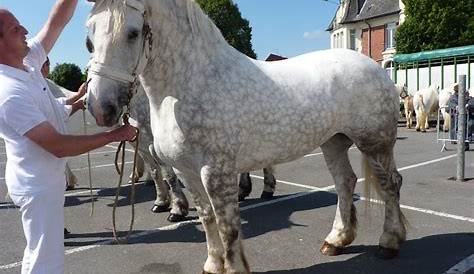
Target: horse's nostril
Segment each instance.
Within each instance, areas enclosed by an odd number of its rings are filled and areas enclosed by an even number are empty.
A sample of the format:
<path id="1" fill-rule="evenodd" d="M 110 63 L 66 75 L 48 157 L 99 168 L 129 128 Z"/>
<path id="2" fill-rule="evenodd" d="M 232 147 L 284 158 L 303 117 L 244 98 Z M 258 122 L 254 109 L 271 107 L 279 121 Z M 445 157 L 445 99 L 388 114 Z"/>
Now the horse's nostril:
<path id="1" fill-rule="evenodd" d="M 117 110 L 115 106 L 108 104 L 110 105 L 105 105 L 103 109 L 104 109 L 104 113 L 106 117 L 115 117 Z"/>

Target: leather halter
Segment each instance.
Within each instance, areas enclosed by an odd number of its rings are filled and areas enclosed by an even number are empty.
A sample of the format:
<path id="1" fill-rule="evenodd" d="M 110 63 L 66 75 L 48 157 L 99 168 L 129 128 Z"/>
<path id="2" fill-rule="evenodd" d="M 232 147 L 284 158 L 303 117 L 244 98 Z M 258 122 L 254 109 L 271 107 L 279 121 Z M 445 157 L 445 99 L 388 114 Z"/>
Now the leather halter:
<path id="1" fill-rule="evenodd" d="M 404 99 L 408 97 L 409 96 L 410 96 L 406 88 L 407 87 L 403 87 L 403 88 L 399 95 L 401 98 L 402 99 Z M 403 95 L 404 94 L 406 95 Z"/>

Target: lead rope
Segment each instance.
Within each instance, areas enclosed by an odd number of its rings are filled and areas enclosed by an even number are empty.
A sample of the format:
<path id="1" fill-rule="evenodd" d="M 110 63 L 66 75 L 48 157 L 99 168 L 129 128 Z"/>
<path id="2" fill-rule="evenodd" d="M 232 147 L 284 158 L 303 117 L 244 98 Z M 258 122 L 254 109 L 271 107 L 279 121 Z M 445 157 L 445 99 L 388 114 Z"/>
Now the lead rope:
<path id="1" fill-rule="evenodd" d="M 92 218 L 94 211 L 95 205 L 93 193 L 92 179 L 91 172 L 90 153 L 88 150 L 87 155 L 88 170 L 89 186 L 90 193 L 91 205 L 90 215 Z M 83 127 L 84 135 L 87 135 L 87 127 L 85 111 L 83 108 L 82 112 L 83 116 Z"/>
<path id="2" fill-rule="evenodd" d="M 90 217 L 92 217 L 94 212 L 95 206 L 93 191 L 92 180 L 91 170 L 90 151 L 87 152 L 88 174 L 89 184 L 89 185 L 91 204 Z M 87 105 L 86 99 L 85 97 L 83 101 L 84 107 L 82 110 L 83 118 L 83 131 L 84 135 L 87 135 L 87 127 L 85 110 Z M 86 83 L 85 89 L 87 90 L 88 89 L 88 85 L 91 80 L 90 78 Z"/>
<path id="3" fill-rule="evenodd" d="M 125 145 L 126 141 L 121 141 L 117 149 L 115 156 L 115 166 L 117 171 L 119 175 L 119 179 L 116 193 L 113 208 L 112 218 L 113 226 L 113 233 L 115 242 L 118 244 L 122 243 L 119 239 L 117 235 L 116 224 L 116 209 L 118 202 L 118 198 L 122 182 L 124 170 L 125 160 Z M 138 127 L 135 138 L 135 148 L 133 164 L 133 169 L 132 184 L 130 202 L 132 206 L 131 218 L 128 232 L 125 238 L 125 242 L 123 243 L 127 243 L 132 231 L 134 222 L 135 206 L 135 180 L 137 176 L 135 173 L 136 167 L 138 147 L 139 142 L 138 141 L 139 132 Z M 122 117 L 124 124 L 129 124 L 128 118 L 129 114 L 128 107 L 127 105 L 127 112 L 124 113 Z M 118 157 L 121 152 L 121 164 L 119 168 Z"/>

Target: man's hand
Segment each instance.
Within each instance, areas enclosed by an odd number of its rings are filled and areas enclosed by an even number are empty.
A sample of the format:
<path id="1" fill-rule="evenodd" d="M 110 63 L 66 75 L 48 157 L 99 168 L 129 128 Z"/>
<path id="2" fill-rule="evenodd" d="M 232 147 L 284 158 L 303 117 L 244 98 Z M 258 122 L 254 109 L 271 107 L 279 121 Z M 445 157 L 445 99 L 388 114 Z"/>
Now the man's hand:
<path id="1" fill-rule="evenodd" d="M 85 107 L 84 102 L 81 98 L 81 100 L 79 100 L 75 102 L 71 105 L 72 107 L 72 108 L 71 112 L 69 116 L 72 116 L 76 111 L 80 109 L 85 110 Z"/>
<path id="2" fill-rule="evenodd" d="M 138 135 L 138 129 L 128 124 L 127 124 L 111 131 L 110 132 L 111 135 L 114 142 L 126 141 L 130 141 L 131 142 L 135 141 Z"/>
<path id="3" fill-rule="evenodd" d="M 87 82 L 83 82 L 85 83 L 82 83 L 77 92 L 77 94 L 76 92 L 78 98 L 81 98 L 86 94 L 87 90 Z"/>
<path id="4" fill-rule="evenodd" d="M 85 81 L 79 88 L 77 92 L 72 96 L 66 100 L 66 104 L 69 105 L 73 105 L 73 111 L 74 109 L 74 104 L 80 101 L 83 102 L 83 100 L 79 100 L 86 94 L 87 90 L 87 84 Z M 83 107 L 80 108 L 84 109 Z"/>

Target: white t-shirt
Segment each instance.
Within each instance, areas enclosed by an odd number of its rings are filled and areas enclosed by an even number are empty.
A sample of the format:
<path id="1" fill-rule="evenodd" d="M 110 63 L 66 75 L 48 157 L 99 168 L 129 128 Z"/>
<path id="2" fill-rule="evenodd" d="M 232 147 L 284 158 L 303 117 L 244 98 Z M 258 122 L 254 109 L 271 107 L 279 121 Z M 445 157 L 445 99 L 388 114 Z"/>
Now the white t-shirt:
<path id="1" fill-rule="evenodd" d="M 29 42 L 30 51 L 24 60 L 27 71 L 0 64 L 0 135 L 5 141 L 7 160 L 5 175 L 6 184 L 10 193 L 18 195 L 33 194 L 53 188 L 64 188 L 66 180 L 64 173 L 66 158 L 57 158 L 23 135 L 44 121 L 48 121 L 57 131 L 66 134 L 65 121 L 69 115 L 71 109 L 65 107 L 64 102 L 54 99 L 45 80 L 42 75 L 40 70 L 47 57 L 40 42 L 33 40 Z"/>

